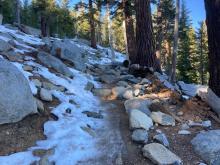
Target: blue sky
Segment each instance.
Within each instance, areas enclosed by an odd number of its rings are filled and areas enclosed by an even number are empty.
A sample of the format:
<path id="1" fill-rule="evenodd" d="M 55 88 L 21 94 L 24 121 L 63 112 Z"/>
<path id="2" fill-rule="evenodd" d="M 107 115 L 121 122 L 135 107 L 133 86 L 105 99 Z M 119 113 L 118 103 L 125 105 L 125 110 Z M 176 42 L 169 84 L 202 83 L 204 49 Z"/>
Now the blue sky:
<path id="1" fill-rule="evenodd" d="M 195 26 L 193 27 L 198 27 L 198 22 L 201 21 L 205 20 L 205 13 L 204 0 L 185 0 L 187 7 L 188 8 L 190 12 L 190 16 L 193 24 Z"/>
<path id="2" fill-rule="evenodd" d="M 197 28 L 198 27 L 198 23 L 199 21 L 203 21 L 205 18 L 205 13 L 204 0 L 185 0 L 186 5 L 190 12 L 190 17 L 192 21 L 193 25 L 193 26 Z M 73 4 L 77 2 L 79 2 L 79 0 L 69 0 L 73 2 L 70 3 L 74 3 Z"/>

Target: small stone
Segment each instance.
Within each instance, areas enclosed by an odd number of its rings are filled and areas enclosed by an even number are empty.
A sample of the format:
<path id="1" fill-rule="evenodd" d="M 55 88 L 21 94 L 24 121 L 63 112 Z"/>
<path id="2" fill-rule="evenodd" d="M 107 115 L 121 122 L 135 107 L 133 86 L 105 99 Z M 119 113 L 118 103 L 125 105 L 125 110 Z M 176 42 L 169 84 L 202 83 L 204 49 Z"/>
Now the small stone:
<path id="1" fill-rule="evenodd" d="M 40 88 L 42 85 L 42 83 L 37 79 L 33 79 L 32 81 L 35 85 L 35 86 Z"/>
<path id="2" fill-rule="evenodd" d="M 44 104 L 43 104 L 41 100 L 40 102 L 40 100 L 36 98 L 37 107 L 38 111 L 40 114 L 44 114 L 45 113 Z"/>
<path id="3" fill-rule="evenodd" d="M 90 127 L 86 126 L 82 126 L 81 129 L 86 132 L 93 137 L 97 136 L 96 135 L 95 133 Z"/>
<path id="4" fill-rule="evenodd" d="M 128 81 L 134 84 L 136 84 L 140 82 L 138 79 L 134 78 L 130 78 L 129 80 L 128 78 Z"/>
<path id="5" fill-rule="evenodd" d="M 49 90 L 47 90 L 43 88 L 41 88 L 40 92 L 40 96 L 41 100 L 48 101 L 52 101 L 52 96 Z"/>
<path id="6" fill-rule="evenodd" d="M 144 156 L 149 159 L 154 163 L 160 165 L 171 165 L 177 163 L 177 162 L 180 163 L 182 162 L 180 158 L 165 147 L 162 145 L 158 143 L 153 143 L 145 145 L 143 149 L 142 148 L 143 154 Z"/>
<path id="7" fill-rule="evenodd" d="M 137 129 L 133 131 L 132 136 L 132 140 L 138 143 L 141 143 L 146 144 L 148 140 L 148 132 L 146 130 L 142 129 Z"/>
<path id="8" fill-rule="evenodd" d="M 140 83 L 141 84 L 150 84 L 150 81 L 148 79 L 144 78 L 143 78 Z"/>
<path id="9" fill-rule="evenodd" d="M 139 89 L 135 89 L 134 92 L 134 96 L 136 97 L 140 94 L 140 90 Z"/>
<path id="10" fill-rule="evenodd" d="M 68 108 L 66 109 L 66 113 L 71 114 L 71 110 L 72 109 Z"/>
<path id="11" fill-rule="evenodd" d="M 212 126 L 211 121 L 210 120 L 199 122 L 194 122 L 190 120 L 189 122 L 189 126 L 193 127 L 198 126 L 199 127 L 203 127 L 207 128 Z"/>
<path id="12" fill-rule="evenodd" d="M 176 114 L 179 116 L 183 116 L 184 113 L 181 111 L 180 111 Z"/>
<path id="13" fill-rule="evenodd" d="M 181 135 L 187 135 L 191 134 L 191 132 L 187 130 L 182 130 L 178 131 L 178 134 Z"/>
<path id="14" fill-rule="evenodd" d="M 156 123 L 158 123 L 165 126 L 169 126 L 169 125 L 171 126 L 175 126 L 175 119 L 171 116 L 158 111 L 159 112 L 152 112 L 151 115 L 152 120 Z"/>
<path id="15" fill-rule="evenodd" d="M 151 104 L 151 100 L 147 99 L 142 99 L 134 98 L 132 99 L 126 100 L 124 103 L 125 108 L 127 113 L 128 113 L 133 109 L 137 109 L 146 114 L 146 115 L 150 115 L 151 113 L 150 109 L 149 111 L 149 107 Z"/>
<path id="16" fill-rule="evenodd" d="M 33 71 L 33 67 L 28 65 L 24 65 L 23 68 L 25 71 Z"/>
<path id="17" fill-rule="evenodd" d="M 101 97 L 107 97 L 111 95 L 112 94 L 112 90 L 111 89 L 103 88 L 94 88 L 92 91 L 94 95 Z"/>
<path id="18" fill-rule="evenodd" d="M 119 86 L 127 87 L 128 85 L 128 83 L 124 81 L 120 81 L 116 84 Z"/>
<path id="19" fill-rule="evenodd" d="M 83 111 L 82 113 L 87 115 L 87 117 L 90 117 L 99 119 L 103 119 L 103 115 L 99 112 L 100 113 L 88 111 Z"/>
<path id="20" fill-rule="evenodd" d="M 206 165 L 208 164 L 202 163 L 197 164 L 200 165 Z"/>
<path id="21" fill-rule="evenodd" d="M 133 91 L 131 90 L 126 90 L 123 95 L 123 98 L 126 99 L 131 99 L 135 96 L 133 96 Z"/>
<path id="22" fill-rule="evenodd" d="M 94 88 L 94 84 L 92 82 L 88 82 L 85 88 L 85 90 L 90 91 Z"/>
<path id="23" fill-rule="evenodd" d="M 169 142 L 165 134 L 164 133 L 160 133 L 160 134 L 154 136 L 153 139 L 157 141 L 166 147 L 169 147 Z"/>
<path id="24" fill-rule="evenodd" d="M 153 125 L 152 119 L 142 112 L 138 110 L 134 109 L 135 110 L 131 110 L 129 117 L 130 128 L 132 129 L 132 130 L 141 128 L 147 130 L 149 130 Z"/>
<path id="25" fill-rule="evenodd" d="M 112 95 L 116 98 L 122 98 L 122 97 L 126 90 L 126 88 L 122 86 L 118 86 L 113 88 L 112 89 Z"/>
<path id="26" fill-rule="evenodd" d="M 181 128 L 182 130 L 186 130 L 190 128 L 188 125 L 189 124 L 183 123 L 185 124 L 182 124 Z"/>
<path id="27" fill-rule="evenodd" d="M 44 88 L 48 90 L 54 90 L 55 89 L 55 85 L 51 84 L 53 83 L 47 82 L 43 82 L 42 84 L 43 88 Z"/>

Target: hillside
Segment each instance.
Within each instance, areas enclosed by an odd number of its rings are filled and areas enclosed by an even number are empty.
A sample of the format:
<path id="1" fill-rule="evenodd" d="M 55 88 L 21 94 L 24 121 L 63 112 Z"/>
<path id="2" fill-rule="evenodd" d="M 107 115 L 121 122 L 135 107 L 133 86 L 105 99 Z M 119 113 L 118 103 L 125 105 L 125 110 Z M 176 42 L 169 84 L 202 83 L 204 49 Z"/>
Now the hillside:
<path id="1" fill-rule="evenodd" d="M 179 82 L 174 86 L 168 82 L 168 75 L 156 73 L 148 74 L 145 78 L 135 77 L 129 73 L 127 68 L 122 65 L 127 56 L 117 52 L 113 63 L 110 49 L 99 46 L 95 49 L 91 48 L 86 40 L 78 39 L 40 38 L 36 36 L 26 34 L 11 26 L 0 26 L 0 76 L 1 80 L 0 95 L 0 142 L 1 148 L 0 155 L 0 165 L 27 165 L 31 164 L 50 165 L 71 165 L 80 164 L 85 165 L 98 164 L 134 165 L 151 164 L 185 164 L 194 165 L 205 163 L 215 165 L 220 164 L 220 141 L 216 140 L 220 135 L 220 121 L 216 112 L 212 111 L 213 105 L 208 105 L 202 96 L 208 88 L 204 86 Z M 24 108 L 21 112 L 19 107 Z"/>

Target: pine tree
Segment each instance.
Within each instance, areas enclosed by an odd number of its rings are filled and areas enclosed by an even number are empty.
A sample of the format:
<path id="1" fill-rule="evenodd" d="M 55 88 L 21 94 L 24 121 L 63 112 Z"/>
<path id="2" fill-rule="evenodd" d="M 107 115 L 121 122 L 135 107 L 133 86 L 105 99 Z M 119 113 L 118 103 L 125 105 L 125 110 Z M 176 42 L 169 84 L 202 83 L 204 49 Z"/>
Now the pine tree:
<path id="1" fill-rule="evenodd" d="M 1 0 L 0 3 L 1 8 L 1 12 L 3 16 L 3 23 L 8 23 L 13 24 L 13 23 L 15 19 L 14 6 L 14 0 Z"/>
<path id="2" fill-rule="evenodd" d="M 160 72 L 161 72 L 161 70 L 156 58 L 155 50 L 155 46 L 153 32 L 152 20 L 151 13 L 150 0 L 135 0 L 136 21 L 136 35 L 137 49 L 137 53 L 135 61 L 135 64 L 138 64 L 143 67 L 149 67 L 147 68 L 153 67 L 154 70 Z"/>
<path id="3" fill-rule="evenodd" d="M 177 75 L 179 80 L 183 80 L 187 83 L 193 82 L 191 80 L 190 74 L 191 69 L 192 70 L 190 59 L 190 45 L 189 32 L 191 24 L 188 14 L 189 14 L 186 8 L 185 3 L 182 3 L 182 8 L 180 20 L 179 27 L 179 43 L 177 61 Z"/>
<path id="4" fill-rule="evenodd" d="M 173 26 L 175 14 L 175 9 L 173 0 L 158 0 L 157 5 L 157 10 L 156 15 L 154 19 L 155 24 L 154 27 L 156 43 L 156 52 L 157 58 L 161 59 L 161 54 L 162 44 L 163 40 L 167 38 L 168 36 L 170 31 L 173 31 Z"/>
<path id="5" fill-rule="evenodd" d="M 123 0 L 123 5 L 125 21 L 126 38 L 127 40 L 127 47 L 129 58 L 129 60 L 132 62 L 130 63 L 135 63 L 136 51 L 136 46 L 134 28 L 133 13 L 133 9 L 134 11 L 132 4 L 130 0 Z"/>
<path id="6" fill-rule="evenodd" d="M 220 1 L 218 0 L 205 0 L 206 13 L 207 21 L 208 36 L 209 54 L 209 74 L 210 72 L 209 86 L 213 91 L 214 93 L 220 97 L 220 52 L 220 29 L 219 31 L 220 23 Z"/>
<path id="7" fill-rule="evenodd" d="M 189 57 L 190 61 L 191 69 L 188 74 L 189 74 L 190 81 L 194 83 L 199 83 L 199 55 L 197 49 L 197 42 L 195 29 L 191 26 L 188 33 L 189 41 Z"/>
<path id="8" fill-rule="evenodd" d="M 15 21 L 20 28 L 21 22 L 21 4 L 20 0 L 15 0 L 15 4 L 16 14 L 16 18 L 15 16 L 16 20 L 17 21 Z"/>
<path id="9" fill-rule="evenodd" d="M 205 22 L 205 21 L 199 23 L 200 25 L 200 26 L 197 33 L 198 50 L 199 58 L 199 67 L 200 83 L 203 84 L 207 84 L 208 78 L 208 43 L 207 28 Z"/>
<path id="10" fill-rule="evenodd" d="M 97 46 L 96 43 L 95 28 L 95 22 L 94 18 L 95 10 L 93 7 L 93 3 L 92 0 L 89 0 L 89 18 L 90 26 L 91 40 L 91 47 L 95 48 L 96 50 Z"/>

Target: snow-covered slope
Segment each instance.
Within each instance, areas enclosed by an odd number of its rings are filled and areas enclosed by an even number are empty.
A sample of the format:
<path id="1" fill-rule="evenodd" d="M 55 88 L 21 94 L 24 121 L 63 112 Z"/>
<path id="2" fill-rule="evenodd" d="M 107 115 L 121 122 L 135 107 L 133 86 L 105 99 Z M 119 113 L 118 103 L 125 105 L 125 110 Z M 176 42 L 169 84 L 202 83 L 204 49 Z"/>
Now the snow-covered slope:
<path id="1" fill-rule="evenodd" d="M 87 117 L 81 112 L 86 111 L 91 111 L 99 113 L 101 111 L 105 111 L 105 107 L 100 106 L 100 100 L 89 91 L 85 90 L 85 88 L 88 82 L 92 82 L 97 87 L 101 85 L 94 81 L 92 76 L 78 71 L 73 68 L 69 68 L 74 75 L 73 79 L 67 77 L 50 71 L 50 70 L 41 64 L 36 62 L 35 58 L 28 55 L 27 53 L 36 52 L 42 46 L 46 44 L 42 39 L 29 35 L 23 33 L 17 30 L 10 29 L 0 25 L 0 39 L 4 42 L 11 43 L 12 51 L 17 53 L 13 56 L 22 55 L 24 58 L 20 61 L 12 62 L 24 75 L 29 82 L 33 95 L 37 95 L 38 89 L 31 79 L 31 76 L 37 75 L 42 77 L 54 85 L 58 85 L 66 88 L 66 92 L 55 90 L 51 90 L 52 95 L 58 99 L 59 99 L 60 103 L 57 107 L 52 107 L 52 113 L 58 117 L 58 121 L 49 121 L 44 124 L 44 133 L 48 139 L 45 140 L 37 141 L 35 146 L 28 149 L 28 151 L 16 153 L 8 156 L 0 156 L 0 165 L 28 165 L 41 159 L 39 157 L 33 156 L 32 151 L 39 149 L 43 149 L 46 150 L 51 149 L 55 152 L 49 157 L 49 161 L 53 161 L 58 165 L 62 165 L 75 164 L 79 161 L 89 160 L 91 158 L 97 157 L 104 151 L 99 151 L 96 147 L 99 137 L 94 138 L 92 133 L 106 126 L 105 120 L 101 120 Z M 107 64 L 111 63 L 111 58 L 108 53 L 110 49 L 99 46 L 97 50 L 93 49 L 89 46 L 73 39 L 72 42 L 76 44 L 80 48 L 87 52 L 88 56 L 88 64 Z M 116 61 L 122 62 L 126 57 L 120 53 L 116 52 Z M 33 71 L 29 71 L 23 70 L 24 66 L 30 66 L 34 68 Z M 6 58 L 3 54 L 0 58 Z M 114 146 L 112 146 L 112 150 L 115 150 Z"/>

